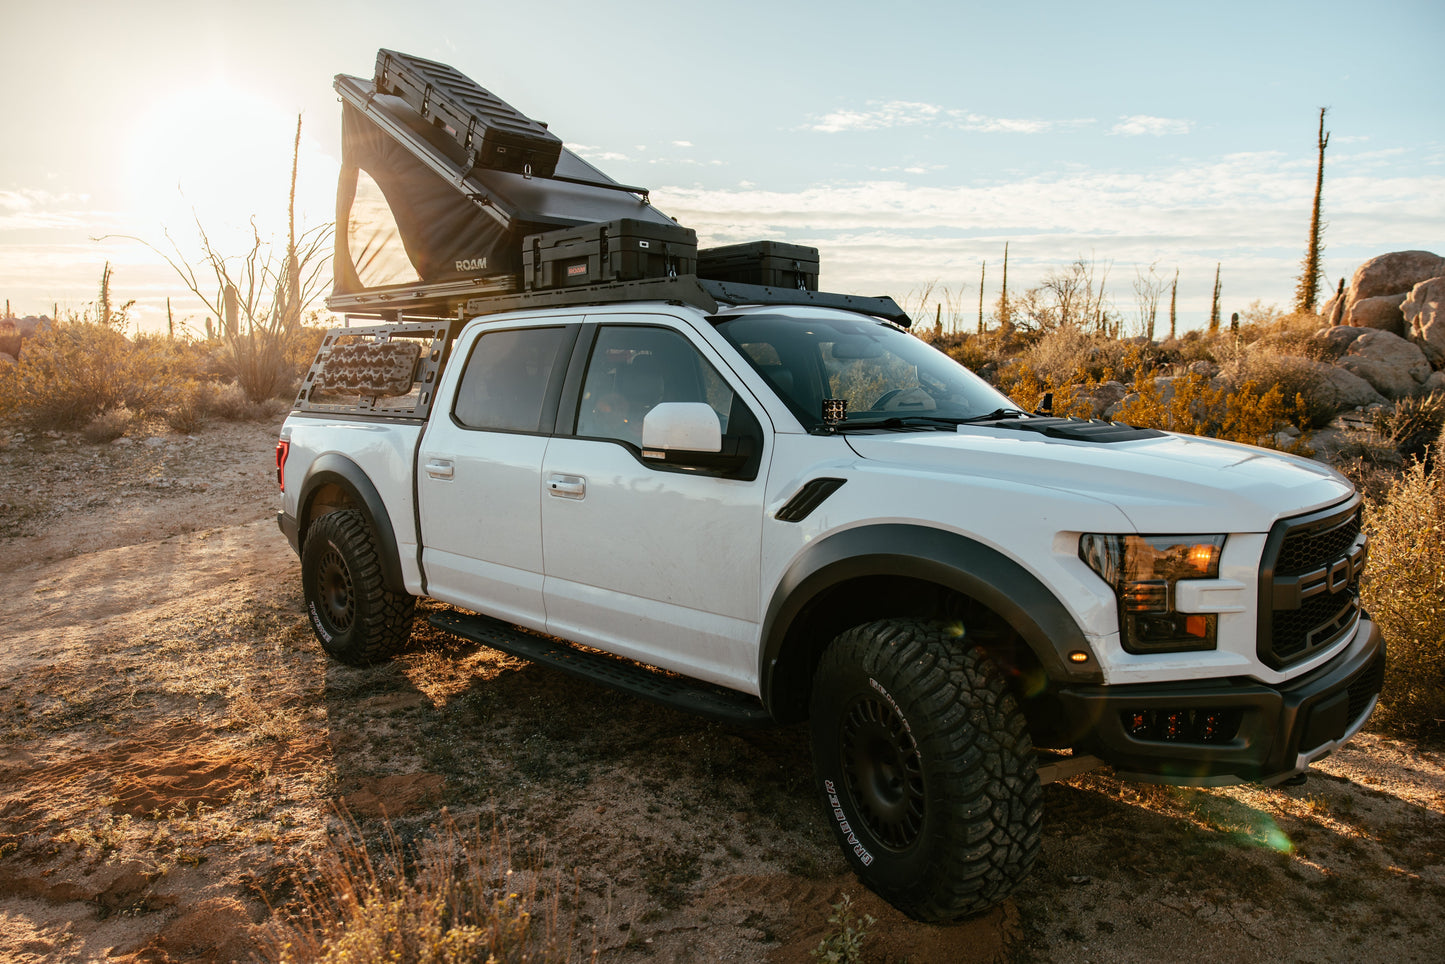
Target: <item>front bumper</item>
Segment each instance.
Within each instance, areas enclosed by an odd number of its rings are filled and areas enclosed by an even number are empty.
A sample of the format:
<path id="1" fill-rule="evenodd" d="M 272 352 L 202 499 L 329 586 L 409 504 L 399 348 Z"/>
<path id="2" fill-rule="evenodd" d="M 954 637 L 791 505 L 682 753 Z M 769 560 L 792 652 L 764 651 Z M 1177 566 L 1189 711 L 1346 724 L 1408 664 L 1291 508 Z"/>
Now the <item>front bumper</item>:
<path id="1" fill-rule="evenodd" d="M 1125 779 L 1182 785 L 1223 785 L 1244 782 L 1277 783 L 1299 773 L 1359 731 L 1375 707 L 1383 681 L 1386 653 L 1385 643 L 1375 623 L 1363 614 L 1347 649 L 1325 665 L 1306 676 L 1277 687 L 1242 678 L 1119 686 L 1066 687 L 1058 695 L 1071 732 L 1081 734 L 1074 751 L 1099 757 Z M 1230 721 L 1233 735 L 1217 742 L 1193 742 L 1191 732 L 1172 739 L 1153 733 L 1144 739 L 1132 732 L 1130 722 L 1143 714 L 1193 719 L 1209 713 Z"/>

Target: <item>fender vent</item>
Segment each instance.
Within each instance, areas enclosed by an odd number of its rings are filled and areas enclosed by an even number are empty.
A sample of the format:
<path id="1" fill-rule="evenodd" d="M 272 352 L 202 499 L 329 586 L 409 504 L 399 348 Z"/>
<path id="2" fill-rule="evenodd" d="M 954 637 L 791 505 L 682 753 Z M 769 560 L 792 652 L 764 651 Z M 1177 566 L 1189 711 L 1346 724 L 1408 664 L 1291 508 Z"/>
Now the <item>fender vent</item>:
<path id="1" fill-rule="evenodd" d="M 810 514 L 832 494 L 845 484 L 845 480 L 834 478 L 819 478 L 808 482 L 783 506 L 774 514 L 778 521 L 793 523 L 800 522 Z"/>

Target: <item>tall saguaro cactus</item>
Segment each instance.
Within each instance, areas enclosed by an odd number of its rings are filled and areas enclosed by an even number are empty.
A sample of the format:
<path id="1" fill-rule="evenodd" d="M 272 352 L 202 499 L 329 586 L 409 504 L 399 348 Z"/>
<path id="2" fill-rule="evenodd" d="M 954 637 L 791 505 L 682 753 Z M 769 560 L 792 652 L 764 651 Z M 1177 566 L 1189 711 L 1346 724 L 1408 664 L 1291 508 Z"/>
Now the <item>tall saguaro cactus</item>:
<path id="1" fill-rule="evenodd" d="M 1324 121 L 1327 108 L 1321 107 L 1319 117 L 1319 127 L 1317 139 L 1318 153 L 1317 170 L 1307 251 L 1302 263 L 1302 271 L 1296 288 L 1295 311 L 1301 314 L 1314 313 L 1321 274 L 1322 235 L 1324 227 L 1321 217 L 1322 186 L 1325 151 L 1330 135 L 1324 129 Z"/>
<path id="2" fill-rule="evenodd" d="M 1211 334 L 1218 332 L 1221 322 L 1221 264 L 1217 263 L 1211 310 L 1208 329 Z"/>

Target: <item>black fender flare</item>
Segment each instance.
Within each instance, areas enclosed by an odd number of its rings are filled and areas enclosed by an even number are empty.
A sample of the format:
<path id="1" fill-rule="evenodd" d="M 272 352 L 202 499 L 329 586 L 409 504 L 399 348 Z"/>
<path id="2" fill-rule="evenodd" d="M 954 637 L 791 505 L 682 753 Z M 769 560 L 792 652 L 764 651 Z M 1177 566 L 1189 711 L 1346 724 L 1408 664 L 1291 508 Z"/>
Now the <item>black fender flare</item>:
<path id="1" fill-rule="evenodd" d="M 927 526 L 904 524 L 881 524 L 845 530 L 820 539 L 806 547 L 777 584 L 765 614 L 758 672 L 763 703 L 776 715 L 785 696 L 777 691 L 777 676 L 792 623 L 812 600 L 838 583 L 869 576 L 900 576 L 921 580 L 964 594 L 993 610 L 1017 632 L 1053 681 L 1075 683 L 1103 683 L 1103 673 L 1091 646 L 1070 612 L 1038 578 L 1002 552 L 968 537 Z M 1068 657 L 1072 652 L 1084 652 L 1089 659 L 1077 664 Z"/>
<path id="2" fill-rule="evenodd" d="M 392 592 L 406 593 L 396 536 L 386 506 L 378 491 L 363 469 L 350 459 L 335 453 L 319 456 L 312 464 L 302 484 L 298 501 L 298 546 L 304 547 L 306 533 L 314 517 L 312 513 L 313 502 L 318 489 L 327 484 L 334 484 L 345 492 L 371 528 L 375 538 L 385 587 Z"/>

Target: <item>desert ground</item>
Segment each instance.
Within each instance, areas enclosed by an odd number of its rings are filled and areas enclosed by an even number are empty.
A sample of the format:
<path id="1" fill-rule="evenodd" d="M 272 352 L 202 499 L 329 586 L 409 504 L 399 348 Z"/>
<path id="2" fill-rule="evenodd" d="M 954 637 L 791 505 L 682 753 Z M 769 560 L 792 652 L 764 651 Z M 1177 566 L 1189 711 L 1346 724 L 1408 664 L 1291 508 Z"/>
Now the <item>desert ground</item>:
<path id="1" fill-rule="evenodd" d="M 415 649 L 390 665 L 355 670 L 324 659 L 302 616 L 299 564 L 275 525 L 274 424 L 221 423 L 190 437 L 158 432 L 99 446 L 62 433 L 0 434 L 0 962 L 264 960 L 274 919 L 297 908 L 297 884 L 349 835 L 406 848 L 450 821 L 476 826 L 552 898 L 538 907 L 578 961 L 804 961 L 837 927 L 828 918 L 845 893 L 863 929 L 862 959 L 869 962 L 1084 961 L 1439 961 L 1445 929 L 1445 751 L 1367 732 L 1318 766 L 1302 787 L 1185 789 L 1121 783 L 1105 768 L 1046 787 L 1043 856 L 1018 895 L 986 916 L 947 928 L 914 924 L 869 894 L 848 873 L 813 798 L 806 728 L 743 730 L 696 720 L 440 635 L 424 623 L 435 604 L 419 606 Z"/>

